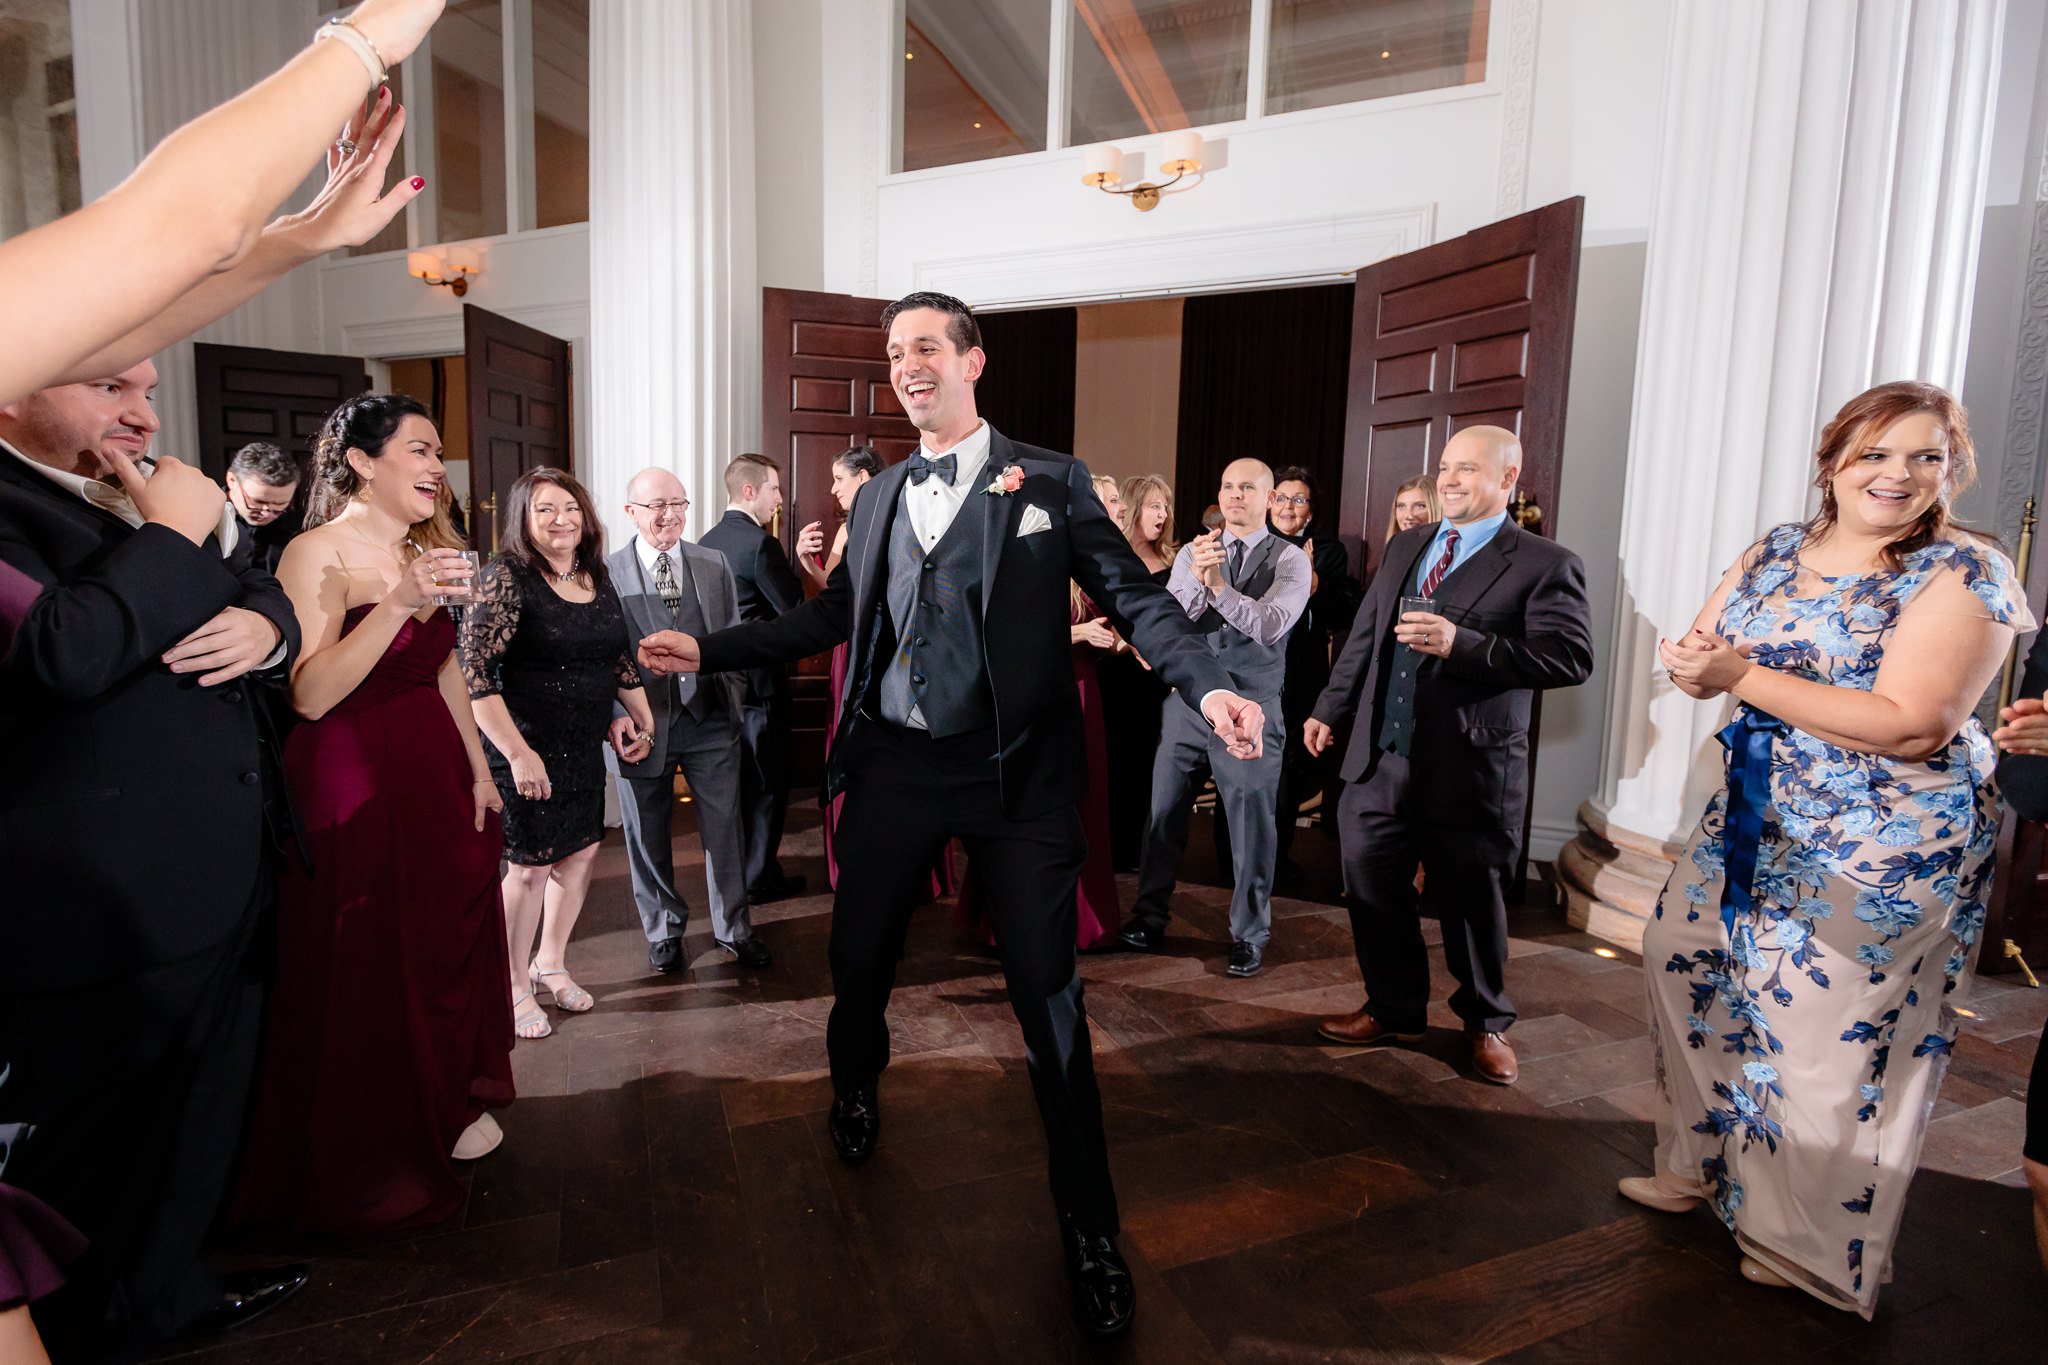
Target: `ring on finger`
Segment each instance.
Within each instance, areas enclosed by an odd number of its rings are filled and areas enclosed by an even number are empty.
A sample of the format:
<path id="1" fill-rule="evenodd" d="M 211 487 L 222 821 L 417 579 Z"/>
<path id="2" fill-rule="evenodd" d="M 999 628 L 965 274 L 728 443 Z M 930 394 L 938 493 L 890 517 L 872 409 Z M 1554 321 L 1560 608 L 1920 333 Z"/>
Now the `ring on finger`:
<path id="1" fill-rule="evenodd" d="M 358 142 L 345 136 L 338 139 L 334 146 L 344 157 L 353 156 L 358 149 Z"/>

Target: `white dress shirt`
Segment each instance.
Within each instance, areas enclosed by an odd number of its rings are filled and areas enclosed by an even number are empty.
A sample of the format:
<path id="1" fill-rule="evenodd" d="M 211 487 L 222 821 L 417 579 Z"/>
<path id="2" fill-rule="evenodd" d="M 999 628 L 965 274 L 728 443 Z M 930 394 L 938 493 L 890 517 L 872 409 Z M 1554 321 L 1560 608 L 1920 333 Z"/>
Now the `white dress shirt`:
<path id="1" fill-rule="evenodd" d="M 975 430 L 948 451 L 923 447 L 921 452 L 928 460 L 951 452 L 956 460 L 954 481 L 950 486 L 934 474 L 920 483 L 905 482 L 904 491 L 911 527 L 925 553 L 930 554 L 945 534 L 970 495 L 982 486 L 991 440 L 991 429 L 984 420 Z"/>

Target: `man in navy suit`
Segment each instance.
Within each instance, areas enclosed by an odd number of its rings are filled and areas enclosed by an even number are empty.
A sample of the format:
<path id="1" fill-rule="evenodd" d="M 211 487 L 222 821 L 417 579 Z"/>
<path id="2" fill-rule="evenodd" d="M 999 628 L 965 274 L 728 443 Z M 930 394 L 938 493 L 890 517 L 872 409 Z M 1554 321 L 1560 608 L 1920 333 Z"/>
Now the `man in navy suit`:
<path id="1" fill-rule="evenodd" d="M 839 1154 L 851 1164 L 871 1155 L 880 1126 L 876 1086 L 890 1054 L 885 1012 L 912 913 L 939 850 L 954 836 L 964 841 L 988 906 L 1048 1145 L 1051 1183 L 1079 1314 L 1088 1330 L 1106 1334 L 1127 1328 L 1135 1302 L 1128 1270 L 1114 1244 L 1118 1225 L 1076 950 L 1076 891 L 1086 846 L 1076 802 L 1087 781 L 1083 718 L 1070 660 L 1069 580 L 1074 580 L 1242 760 L 1258 757 L 1264 721 L 1259 706 L 1240 697 L 1178 602 L 1151 578 L 1095 494 L 1087 468 L 1069 456 L 1014 443 L 978 418 L 974 388 L 985 362 L 976 321 L 965 303 L 941 294 L 916 293 L 891 305 L 882 316 L 894 391 L 923 437 L 920 452 L 863 485 L 849 513 L 847 551 L 820 594 L 794 612 L 698 639 L 668 631 L 642 641 L 641 660 L 656 671 L 722 671 L 807 656 L 851 639 L 854 648 L 822 796 L 847 796 L 835 841 L 842 860 L 829 948 L 836 996 L 826 1035 L 836 1099 L 827 1125 Z"/>

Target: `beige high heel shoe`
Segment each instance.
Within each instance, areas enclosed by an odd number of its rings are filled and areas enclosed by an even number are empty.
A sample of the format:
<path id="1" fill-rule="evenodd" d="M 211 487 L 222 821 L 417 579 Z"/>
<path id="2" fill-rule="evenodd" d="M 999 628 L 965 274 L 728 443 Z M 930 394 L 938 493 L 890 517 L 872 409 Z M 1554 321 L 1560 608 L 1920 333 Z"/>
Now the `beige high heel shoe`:
<path id="1" fill-rule="evenodd" d="M 1675 1179 L 1661 1173 L 1648 1177 L 1637 1176 L 1622 1178 L 1618 1183 L 1618 1190 L 1621 1195 L 1643 1206 L 1665 1213 L 1684 1213 L 1690 1211 L 1704 1200 L 1704 1194 L 1695 1187 L 1695 1192 L 1687 1193 L 1674 1189 Z"/>

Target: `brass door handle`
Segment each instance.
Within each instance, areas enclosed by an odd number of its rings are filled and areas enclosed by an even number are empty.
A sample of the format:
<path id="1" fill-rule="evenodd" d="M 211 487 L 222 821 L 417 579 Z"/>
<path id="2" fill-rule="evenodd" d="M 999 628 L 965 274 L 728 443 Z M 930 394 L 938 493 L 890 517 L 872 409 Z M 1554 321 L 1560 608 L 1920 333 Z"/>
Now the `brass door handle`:
<path id="1" fill-rule="evenodd" d="M 491 555 L 495 556 L 499 550 L 499 537 L 497 519 L 497 503 L 494 492 L 479 505 L 480 509 L 488 514 L 489 518 Z"/>
<path id="2" fill-rule="evenodd" d="M 1544 513 L 1540 506 L 1528 499 L 1525 493 L 1518 489 L 1515 497 L 1508 509 L 1510 515 L 1519 527 L 1534 531 L 1542 522 Z"/>

